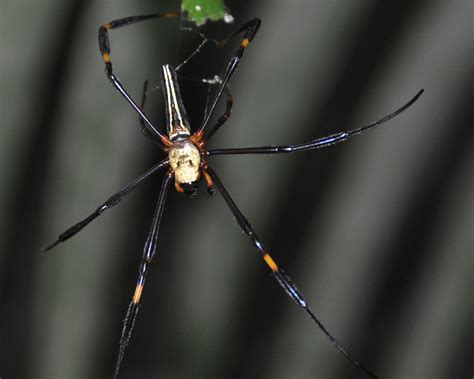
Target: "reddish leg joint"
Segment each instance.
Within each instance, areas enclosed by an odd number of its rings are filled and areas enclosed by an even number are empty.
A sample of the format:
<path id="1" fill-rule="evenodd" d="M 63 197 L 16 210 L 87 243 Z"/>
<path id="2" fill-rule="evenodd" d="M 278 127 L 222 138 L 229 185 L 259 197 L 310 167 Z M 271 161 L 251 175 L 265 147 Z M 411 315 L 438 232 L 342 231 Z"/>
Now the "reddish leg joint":
<path id="1" fill-rule="evenodd" d="M 205 145 L 207 142 L 207 141 L 202 139 L 203 137 L 203 131 L 199 131 L 191 136 L 189 139 L 200 149 L 202 149 Z"/>
<path id="2" fill-rule="evenodd" d="M 165 147 L 169 148 L 170 147 L 173 145 L 171 141 L 166 137 L 162 137 L 161 140 L 161 141 Z"/>
<path id="3" fill-rule="evenodd" d="M 205 168 L 202 171 L 202 173 L 204 177 L 207 184 L 207 188 L 208 190 L 212 190 L 213 184 L 212 178 L 211 177 Z"/>
<path id="4" fill-rule="evenodd" d="M 181 185 L 177 182 L 175 180 L 175 187 L 177 191 L 181 193 L 185 193 L 185 191 Z"/>

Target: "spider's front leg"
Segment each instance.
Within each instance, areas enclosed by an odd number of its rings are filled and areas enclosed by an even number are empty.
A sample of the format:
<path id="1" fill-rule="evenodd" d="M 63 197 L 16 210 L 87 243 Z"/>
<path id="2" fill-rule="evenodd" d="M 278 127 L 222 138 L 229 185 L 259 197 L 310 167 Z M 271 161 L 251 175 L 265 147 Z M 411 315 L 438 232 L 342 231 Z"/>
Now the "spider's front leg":
<path id="1" fill-rule="evenodd" d="M 220 85 L 208 112 L 202 124 L 196 133 L 201 138 L 205 140 L 209 139 L 208 135 L 204 131 L 210 119 L 213 114 L 217 104 L 223 93 L 230 79 L 237 69 L 239 65 L 244 51 L 249 45 L 257 33 L 261 24 L 261 20 L 258 18 L 254 18 L 254 19 L 244 24 L 234 33 L 223 41 L 218 44 L 219 46 L 223 46 L 230 40 L 237 35 L 244 32 L 244 36 L 241 43 L 234 56 L 230 61 L 228 65 L 221 84 Z M 212 134 L 218 129 L 214 127 L 212 133 Z"/>
<path id="2" fill-rule="evenodd" d="M 168 17 L 178 17 L 179 13 L 163 13 L 159 14 L 155 14 L 129 17 L 109 22 L 99 27 L 98 36 L 99 47 L 105 66 L 106 75 L 113 85 L 129 103 L 139 115 L 141 119 L 145 122 L 147 130 L 161 142 L 165 146 L 169 146 L 169 141 L 166 135 L 159 131 L 152 123 L 133 99 L 113 72 L 113 68 L 110 56 L 110 51 L 111 53 L 108 31 L 114 29 L 150 19 Z"/>

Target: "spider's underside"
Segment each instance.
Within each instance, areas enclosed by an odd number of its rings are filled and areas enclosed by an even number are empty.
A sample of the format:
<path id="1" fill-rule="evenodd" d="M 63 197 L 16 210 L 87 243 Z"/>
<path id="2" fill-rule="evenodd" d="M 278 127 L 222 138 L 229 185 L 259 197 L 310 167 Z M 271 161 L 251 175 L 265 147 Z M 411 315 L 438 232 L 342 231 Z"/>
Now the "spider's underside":
<path id="1" fill-rule="evenodd" d="M 271 257 L 248 221 L 239 209 L 214 171 L 206 161 L 207 156 L 229 154 L 269 154 L 290 153 L 317 149 L 344 141 L 353 136 L 380 125 L 402 112 L 414 103 L 424 91 L 419 91 L 410 101 L 392 113 L 376 121 L 362 127 L 320 138 L 304 143 L 290 145 L 206 150 L 207 143 L 214 134 L 229 118 L 233 102 L 227 87 L 229 80 L 238 68 L 243 53 L 255 36 L 261 24 L 260 19 L 256 18 L 246 23 L 226 39 L 215 43 L 221 47 L 235 36 L 244 33 L 240 46 L 229 63 L 222 79 L 215 83 L 219 87 L 201 126 L 192 135 L 190 124 L 181 97 L 176 72 L 183 64 L 174 69 L 171 65 L 162 65 L 162 83 L 166 107 L 167 135 L 163 134 L 148 118 L 128 93 L 113 72 L 110 56 L 109 30 L 149 19 L 167 17 L 178 17 L 177 13 L 158 14 L 129 17 L 104 24 L 99 29 L 99 46 L 106 68 L 106 75 L 113 85 L 140 116 L 144 133 L 160 145 L 167 157 L 109 198 L 87 217 L 65 231 L 51 244 L 42 250 L 48 250 L 72 237 L 106 210 L 116 205 L 129 193 L 148 178 L 160 170 L 166 170 L 150 230 L 143 251 L 136 288 L 124 320 L 115 372 L 115 376 L 119 374 L 120 365 L 129 342 L 139 307 L 148 270 L 156 250 L 159 227 L 169 186 L 174 178 L 175 188 L 180 192 L 185 193 L 204 177 L 209 191 L 215 186 L 224 199 L 243 232 L 248 236 L 279 284 L 285 291 L 306 313 L 318 326 L 338 350 L 343 355 L 354 365 L 371 377 L 376 378 L 375 374 L 364 367 L 340 344 L 313 313 L 307 301 L 285 273 Z M 206 129 L 220 99 L 225 92 L 227 98 L 226 109 L 211 128 Z"/>

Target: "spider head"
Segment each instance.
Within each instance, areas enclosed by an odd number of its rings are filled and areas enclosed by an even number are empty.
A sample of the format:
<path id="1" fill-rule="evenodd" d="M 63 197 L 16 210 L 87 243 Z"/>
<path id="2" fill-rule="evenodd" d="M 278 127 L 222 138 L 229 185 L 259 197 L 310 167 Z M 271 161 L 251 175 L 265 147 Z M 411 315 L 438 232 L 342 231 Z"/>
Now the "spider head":
<path id="1" fill-rule="evenodd" d="M 170 165 L 174 173 L 176 182 L 181 185 L 191 185 L 198 181 L 200 177 L 200 168 L 201 158 L 199 149 L 192 142 L 186 139 L 175 142 L 170 148 L 168 154 Z"/>

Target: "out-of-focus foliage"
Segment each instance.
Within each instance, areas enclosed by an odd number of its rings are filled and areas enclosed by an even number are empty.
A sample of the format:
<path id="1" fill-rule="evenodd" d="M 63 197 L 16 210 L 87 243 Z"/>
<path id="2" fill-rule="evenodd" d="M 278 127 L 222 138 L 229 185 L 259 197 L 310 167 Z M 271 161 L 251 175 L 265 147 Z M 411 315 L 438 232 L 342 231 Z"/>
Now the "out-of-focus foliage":
<path id="1" fill-rule="evenodd" d="M 189 20 L 193 21 L 198 25 L 202 25 L 208 20 L 217 21 L 223 19 L 227 16 L 229 16 L 226 10 L 225 3 L 221 0 L 183 0 L 181 8 L 182 12 L 187 12 Z"/>

